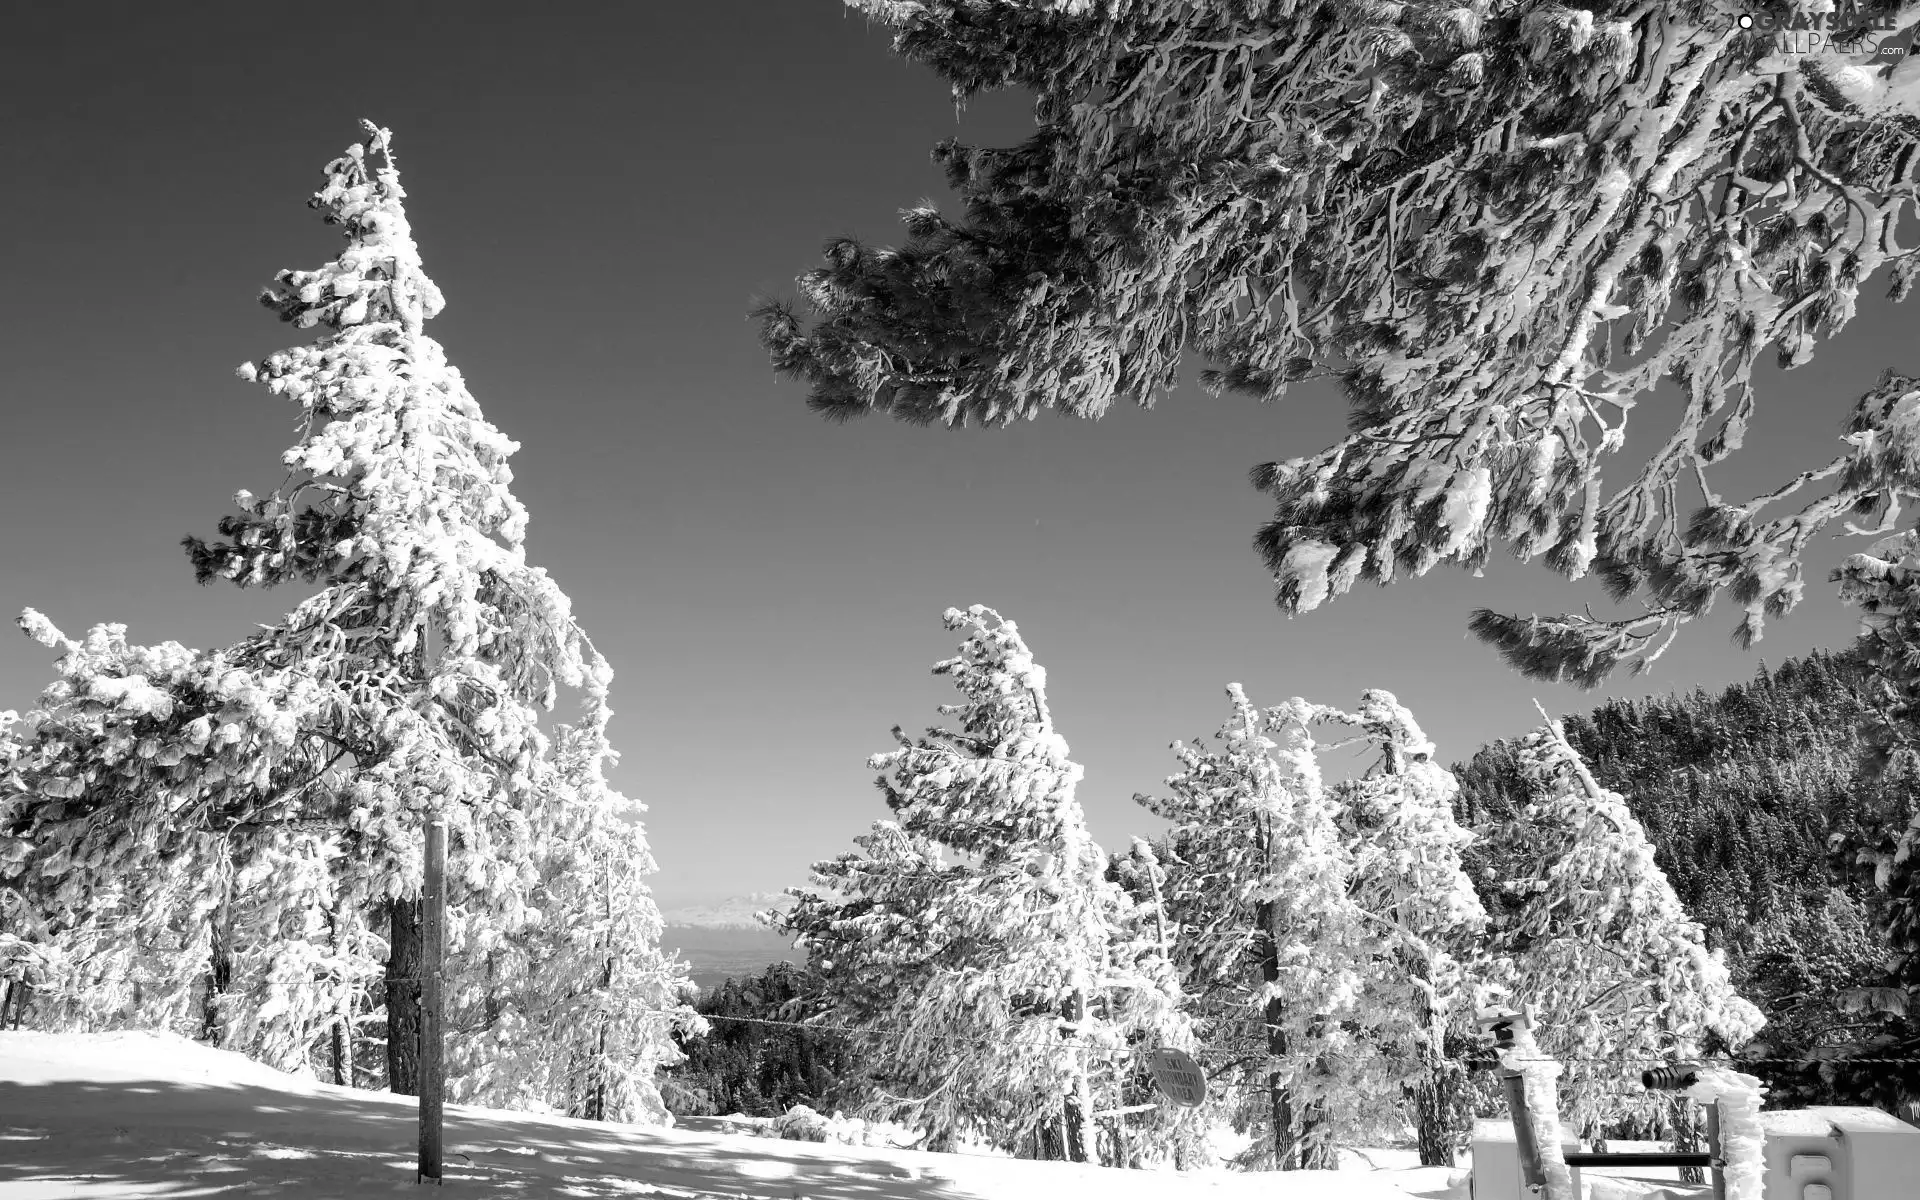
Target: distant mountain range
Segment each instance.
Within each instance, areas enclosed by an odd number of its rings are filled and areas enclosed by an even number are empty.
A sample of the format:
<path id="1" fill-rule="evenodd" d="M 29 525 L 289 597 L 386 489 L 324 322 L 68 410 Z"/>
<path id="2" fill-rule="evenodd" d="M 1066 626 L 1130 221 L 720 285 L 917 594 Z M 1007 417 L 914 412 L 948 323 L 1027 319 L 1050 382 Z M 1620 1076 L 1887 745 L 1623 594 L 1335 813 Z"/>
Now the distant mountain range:
<path id="1" fill-rule="evenodd" d="M 754 918 L 756 913 L 770 909 L 788 910 L 794 905 L 794 898 L 783 893 L 760 892 L 727 898 L 714 904 L 679 907 L 662 911 L 663 922 L 668 928 L 765 930 L 766 926 Z"/>
<path id="2" fill-rule="evenodd" d="M 728 977 L 743 978 L 760 974 L 769 964 L 783 960 L 800 964 L 805 962 L 806 954 L 792 946 L 790 939 L 757 921 L 754 914 L 771 909 L 788 910 L 795 899 L 781 893 L 762 892 L 732 897 L 713 904 L 677 907 L 663 911 L 662 948 L 678 954 L 690 964 L 692 980 L 705 990 L 711 990 Z"/>

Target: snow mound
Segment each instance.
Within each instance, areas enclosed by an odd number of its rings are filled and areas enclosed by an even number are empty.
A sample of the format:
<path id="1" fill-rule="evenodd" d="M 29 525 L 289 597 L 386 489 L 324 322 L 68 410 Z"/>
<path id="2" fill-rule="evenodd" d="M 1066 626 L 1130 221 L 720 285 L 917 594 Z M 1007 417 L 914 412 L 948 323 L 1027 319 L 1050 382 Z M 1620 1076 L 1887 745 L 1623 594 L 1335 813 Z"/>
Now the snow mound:
<path id="1" fill-rule="evenodd" d="M 310 1076 L 289 1074 L 240 1055 L 164 1031 L 130 1031 L 56 1034 L 18 1031 L 0 1034 L 0 1083 L 15 1085 L 45 1085 L 62 1082 L 121 1083 L 161 1080 L 202 1083 L 213 1086 L 260 1086 L 296 1093 L 310 1092 L 317 1082 Z"/>
<path id="2" fill-rule="evenodd" d="M 920 1135 L 897 1124 L 845 1117 L 837 1111 L 828 1117 L 805 1105 L 795 1105 L 784 1114 L 766 1123 L 761 1129 L 762 1136 L 792 1140 L 840 1145 L 892 1148 L 910 1148 L 920 1140 Z"/>

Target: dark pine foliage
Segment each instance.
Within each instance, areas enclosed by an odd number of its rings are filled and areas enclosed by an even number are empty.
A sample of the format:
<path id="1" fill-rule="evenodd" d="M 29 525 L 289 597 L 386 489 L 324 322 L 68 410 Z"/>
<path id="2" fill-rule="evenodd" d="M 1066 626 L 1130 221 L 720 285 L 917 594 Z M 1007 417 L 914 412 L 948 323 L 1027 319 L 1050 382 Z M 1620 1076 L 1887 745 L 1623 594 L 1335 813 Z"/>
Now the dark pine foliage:
<path id="1" fill-rule="evenodd" d="M 741 1113 L 751 1116 L 777 1116 L 798 1103 L 824 1111 L 833 1110 L 847 1065 L 845 1041 L 836 1034 L 794 1027 L 820 989 L 817 976 L 804 968 L 785 962 L 771 964 L 760 976 L 728 980 L 702 997 L 695 1008 L 711 1024 L 705 1037 L 681 1039 L 680 1046 L 688 1060 L 672 1070 L 664 1094 L 672 1112 L 680 1116 Z"/>
<path id="2" fill-rule="evenodd" d="M 1875 712 L 1876 685 L 1871 671 L 1854 656 L 1818 653 L 1719 692 L 1615 701 L 1565 721 L 1567 733 L 1600 784 L 1623 794 L 1656 848 L 1656 860 L 1714 947 L 1724 949 L 1737 983 L 1770 1020 L 1749 1053 L 1797 1061 L 1759 1063 L 1749 1068 L 1770 1085 L 1772 1106 L 1838 1103 L 1877 1105 L 1891 1111 L 1920 1097 L 1920 1064 L 1846 1063 L 1847 1057 L 1920 1057 L 1920 1027 L 1897 995 L 1920 981 L 1920 949 L 1893 927 L 1914 872 L 1897 870 L 1883 887 L 1854 862 L 1860 850 L 1882 845 L 1909 820 L 1915 791 L 1912 776 L 1875 772 L 1863 761 L 1864 733 Z M 1497 741 L 1454 770 L 1460 781 L 1458 817 L 1487 836 L 1468 848 L 1466 865 L 1496 922 L 1510 916 L 1519 903 L 1500 886 L 1523 872 L 1526 793 L 1510 743 Z"/>

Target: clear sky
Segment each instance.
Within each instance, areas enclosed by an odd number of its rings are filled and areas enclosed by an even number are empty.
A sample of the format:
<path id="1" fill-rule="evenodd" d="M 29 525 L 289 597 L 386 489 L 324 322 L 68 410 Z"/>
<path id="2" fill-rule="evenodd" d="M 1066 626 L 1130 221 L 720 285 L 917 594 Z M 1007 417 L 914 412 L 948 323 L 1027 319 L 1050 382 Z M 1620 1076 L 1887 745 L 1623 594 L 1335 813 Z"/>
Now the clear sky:
<path id="1" fill-rule="evenodd" d="M 916 428 L 880 418 L 835 427 L 806 412 L 800 387 L 773 378 L 745 315 L 755 295 L 784 294 L 831 234 L 895 241 L 898 209 L 945 192 L 926 152 L 943 136 L 1004 145 L 1029 126 L 1020 96 L 988 97 L 958 116 L 941 80 L 888 54 L 886 36 L 831 0 L 411 4 L 322 9 L 253 3 L 101 4 L 12 5 L 0 51 L 0 226 L 7 240 L 0 326 L 0 609 L 39 608 L 71 635 L 116 620 L 137 640 L 224 645 L 294 606 L 297 594 L 196 587 L 178 540 L 211 533 L 237 489 L 270 490 L 294 430 L 291 405 L 232 377 L 232 367 L 299 340 L 252 299 L 278 268 L 319 266 L 340 243 L 302 204 L 365 115 L 393 129 L 413 226 L 449 307 L 432 326 L 492 421 L 521 442 L 514 487 L 532 514 L 528 553 L 556 577 L 615 670 L 617 785 L 646 802 L 662 901 L 680 904 L 793 884 L 885 812 L 864 759 L 891 746 L 888 727 L 928 725 L 949 691 L 927 668 L 953 651 L 942 609 L 984 602 L 1017 621 L 1049 675 L 1055 719 L 1087 772 L 1079 795 L 1108 845 L 1156 828 L 1131 799 L 1174 769 L 1168 742 L 1212 733 L 1226 714 L 1225 684 L 1238 679 L 1265 705 L 1295 694 L 1342 706 L 1381 686 L 1410 706 L 1450 761 L 1535 722 L 1534 697 L 1557 713 L 1585 709 L 1601 696 L 1519 679 L 1463 630 L 1471 608 L 1556 612 L 1601 594 L 1503 559 L 1479 579 L 1448 569 L 1286 620 L 1250 543 L 1269 506 L 1245 481 L 1250 465 L 1318 450 L 1340 434 L 1344 413 L 1333 391 L 1305 389 L 1274 407 L 1185 388 L 1150 411 L 1121 410 L 1094 424 L 1055 417 L 991 432 Z M 1719 482 L 1741 495 L 1830 456 L 1848 404 L 1889 365 L 1913 372 L 1912 312 L 1886 305 L 1876 279 L 1853 327 L 1806 369 L 1767 376 L 1754 434 Z M 1723 609 L 1689 629 L 1653 673 L 1610 690 L 1635 695 L 1748 678 L 1758 662 L 1848 641 L 1853 625 L 1824 580 L 1841 547 L 1816 552 L 1805 604 L 1749 655 L 1727 643 L 1736 615 Z M 48 651 L 15 634 L 0 637 L 0 706 L 25 710 L 52 673 Z M 1643 403 L 1628 454 L 1669 429 L 1670 395 Z"/>

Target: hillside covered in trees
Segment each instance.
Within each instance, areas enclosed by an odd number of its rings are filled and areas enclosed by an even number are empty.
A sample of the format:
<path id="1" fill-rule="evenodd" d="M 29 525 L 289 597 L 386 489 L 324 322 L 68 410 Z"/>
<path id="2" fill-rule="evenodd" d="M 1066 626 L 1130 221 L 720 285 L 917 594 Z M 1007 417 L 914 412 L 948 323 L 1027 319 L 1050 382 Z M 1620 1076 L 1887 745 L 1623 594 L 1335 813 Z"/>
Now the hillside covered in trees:
<path id="1" fill-rule="evenodd" d="M 701 997 L 695 1010 L 710 1023 L 705 1036 L 681 1038 L 685 1061 L 672 1070 L 662 1093 L 675 1115 L 732 1114 L 773 1117 L 800 1103 L 831 1112 L 846 1065 L 845 1039 L 834 1031 L 800 1029 L 792 1019 L 819 990 L 820 979 L 803 968 L 782 962 L 769 965 L 759 976 L 728 979 Z"/>
<path id="2" fill-rule="evenodd" d="M 1736 981 L 1770 1019 L 1757 1045 L 1769 1057 L 1913 1057 L 1919 1044 L 1896 989 L 1914 973 L 1887 930 L 1905 892 L 1895 871 L 1888 890 L 1874 886 L 1872 868 L 1857 861 L 1862 850 L 1881 848 L 1911 817 L 1914 776 L 1898 767 L 1877 777 L 1863 765 L 1864 733 L 1876 716 L 1874 681 L 1867 667 L 1851 655 L 1817 654 L 1770 669 L 1763 665 L 1752 681 L 1720 691 L 1609 702 L 1587 714 L 1565 718 L 1566 733 L 1601 785 L 1622 792 L 1656 848 L 1656 861 L 1713 946 L 1725 950 Z M 1818 1067 L 1766 1061 L 1752 1067 L 1773 1089 L 1772 1104 L 1856 1102 L 1893 1107 L 1903 1085 L 1909 1095 L 1917 1084 L 1914 1064 L 1866 1063 L 1848 1067 L 1829 1060 Z M 1490 744 L 1454 770 L 1461 787 L 1456 801 L 1462 823 L 1487 835 L 1523 820 L 1529 796 L 1513 742 Z M 1467 847 L 1468 870 L 1495 917 L 1513 912 L 1520 898 L 1503 885 L 1517 865 L 1500 860 L 1516 840 L 1488 835 Z"/>

